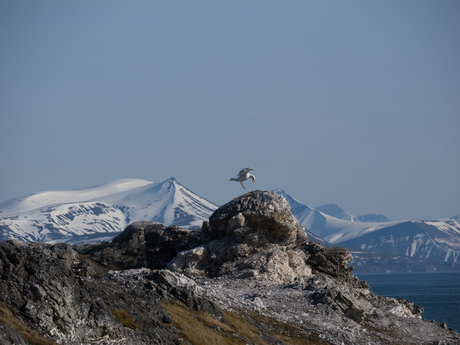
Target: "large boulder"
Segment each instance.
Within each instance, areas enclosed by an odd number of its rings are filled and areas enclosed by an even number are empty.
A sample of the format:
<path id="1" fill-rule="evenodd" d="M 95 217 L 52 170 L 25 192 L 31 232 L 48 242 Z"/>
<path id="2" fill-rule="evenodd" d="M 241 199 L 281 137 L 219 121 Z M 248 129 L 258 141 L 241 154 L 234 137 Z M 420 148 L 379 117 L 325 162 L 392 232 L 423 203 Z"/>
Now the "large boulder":
<path id="1" fill-rule="evenodd" d="M 232 200 L 215 211 L 211 216 L 209 220 L 210 226 L 210 233 L 207 235 L 212 239 L 221 239 L 227 237 L 233 237 L 235 240 L 243 242 L 255 239 L 252 243 L 257 244 L 274 243 L 282 245 L 290 245 L 303 244 L 308 240 L 304 229 L 298 222 L 291 212 L 288 202 L 281 195 L 267 191 L 256 190 L 245 194 Z"/>

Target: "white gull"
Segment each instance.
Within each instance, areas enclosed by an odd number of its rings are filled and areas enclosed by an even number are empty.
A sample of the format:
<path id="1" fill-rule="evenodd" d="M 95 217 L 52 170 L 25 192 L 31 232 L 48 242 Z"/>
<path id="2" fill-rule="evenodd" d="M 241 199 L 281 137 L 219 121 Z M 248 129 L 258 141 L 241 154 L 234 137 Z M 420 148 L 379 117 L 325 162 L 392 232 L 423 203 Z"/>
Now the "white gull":
<path id="1" fill-rule="evenodd" d="M 238 177 L 236 178 L 231 178 L 230 181 L 235 181 L 240 182 L 240 183 L 244 189 L 246 189 L 242 183 L 250 178 L 252 179 L 252 182 L 255 182 L 255 177 L 253 174 L 249 174 L 249 171 L 255 170 L 252 168 L 244 168 L 238 173 Z"/>

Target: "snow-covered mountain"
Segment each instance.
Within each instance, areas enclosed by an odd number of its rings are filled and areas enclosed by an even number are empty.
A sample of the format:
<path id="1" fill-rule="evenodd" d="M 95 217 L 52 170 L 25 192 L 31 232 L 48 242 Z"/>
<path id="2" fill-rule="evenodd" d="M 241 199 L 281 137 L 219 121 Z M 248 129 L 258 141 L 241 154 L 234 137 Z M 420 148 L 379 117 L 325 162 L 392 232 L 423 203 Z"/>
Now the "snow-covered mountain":
<path id="1" fill-rule="evenodd" d="M 455 219 L 440 219 L 432 221 L 421 221 L 415 220 L 402 222 L 379 229 L 361 236 L 337 243 L 339 246 L 376 252 L 381 252 L 392 253 L 414 257 L 424 258 L 448 262 L 457 262 L 460 258 L 460 225 Z"/>
<path id="2" fill-rule="evenodd" d="M 304 204 L 293 198 L 282 189 L 277 189 L 272 191 L 284 197 L 290 205 L 292 212 L 302 226 L 309 230 L 318 236 L 334 244 L 340 241 L 355 237 L 360 234 L 366 233 L 373 230 L 374 227 L 384 226 L 385 223 L 379 223 L 355 221 L 355 217 L 350 214 L 350 220 L 337 218 Z M 343 211 L 344 215 L 349 213 Z M 325 209 L 330 211 L 330 208 Z"/>
<path id="3" fill-rule="evenodd" d="M 136 221 L 156 221 L 169 225 L 176 225 L 191 229 L 200 227 L 203 220 L 207 220 L 217 206 L 187 189 L 172 177 L 164 182 L 156 183 L 144 180 L 132 179 L 119 180 L 87 189 L 71 191 L 56 191 L 33 194 L 27 197 L 13 199 L 0 204 L 0 240 L 16 238 L 26 241 L 63 242 L 73 243 L 90 242 L 97 242 L 111 239 L 124 229 L 130 223 Z"/>
<path id="4" fill-rule="evenodd" d="M 350 249 L 371 250 L 375 252 L 384 252 L 423 258 L 428 258 L 450 262 L 457 262 L 460 258 L 460 225 L 455 218 L 430 221 L 409 220 L 381 222 L 377 223 L 372 221 L 364 222 L 359 220 L 334 204 L 330 204 L 317 208 L 310 207 L 293 198 L 283 190 L 277 188 L 274 192 L 283 196 L 291 206 L 291 211 L 298 220 L 300 224 L 318 236 L 338 246 L 342 246 Z M 329 214 L 337 215 L 342 218 L 333 217 Z"/>

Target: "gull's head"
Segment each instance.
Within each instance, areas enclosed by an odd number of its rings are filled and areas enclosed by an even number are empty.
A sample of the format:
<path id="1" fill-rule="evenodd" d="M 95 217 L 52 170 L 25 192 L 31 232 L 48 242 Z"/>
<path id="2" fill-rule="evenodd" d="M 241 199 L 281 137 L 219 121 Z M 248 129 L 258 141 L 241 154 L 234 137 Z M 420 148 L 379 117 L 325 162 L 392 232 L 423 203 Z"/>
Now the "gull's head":
<path id="1" fill-rule="evenodd" d="M 252 182 L 255 182 L 256 179 L 254 175 L 250 174 L 249 175 L 252 180 Z"/>

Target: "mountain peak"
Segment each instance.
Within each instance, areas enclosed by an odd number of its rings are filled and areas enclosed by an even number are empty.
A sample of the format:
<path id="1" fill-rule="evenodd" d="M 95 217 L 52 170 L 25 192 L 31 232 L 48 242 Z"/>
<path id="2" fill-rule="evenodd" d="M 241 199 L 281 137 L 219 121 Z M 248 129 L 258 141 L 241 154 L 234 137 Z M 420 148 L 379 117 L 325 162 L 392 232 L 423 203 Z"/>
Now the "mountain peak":
<path id="1" fill-rule="evenodd" d="M 328 215 L 336 218 L 341 219 L 353 221 L 355 220 L 355 217 L 350 214 L 336 204 L 332 203 L 324 205 L 316 207 L 315 208 L 315 209 Z"/>

